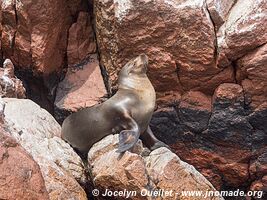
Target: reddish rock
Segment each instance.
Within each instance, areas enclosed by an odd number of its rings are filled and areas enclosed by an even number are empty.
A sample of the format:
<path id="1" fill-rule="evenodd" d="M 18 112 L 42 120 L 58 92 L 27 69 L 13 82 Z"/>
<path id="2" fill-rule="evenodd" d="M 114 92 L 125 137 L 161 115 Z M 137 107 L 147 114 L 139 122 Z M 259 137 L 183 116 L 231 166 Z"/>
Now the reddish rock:
<path id="1" fill-rule="evenodd" d="M 229 186 L 237 187 L 245 184 L 245 182 L 249 180 L 248 163 L 252 154 L 251 149 L 251 134 L 253 129 L 246 116 L 247 114 L 244 108 L 244 96 L 242 86 L 235 84 L 230 84 L 226 83 L 220 85 L 216 90 L 213 97 L 213 107 L 211 116 L 209 120 L 208 129 L 204 132 L 202 134 L 203 139 L 212 143 L 209 145 L 214 145 L 211 149 L 216 154 L 218 154 L 226 160 L 223 163 L 215 165 L 217 170 L 222 174 L 223 178 Z M 232 152 L 236 152 L 233 155 Z M 216 162 L 216 158 L 213 162 Z"/>
<path id="2" fill-rule="evenodd" d="M 8 59 L 6 59 L 3 64 L 3 68 L 0 68 L 0 90 L 1 88 L 0 95 L 1 97 L 18 98 L 26 98 L 26 92 L 24 87 L 22 81 L 17 78 L 14 74 L 14 66 L 12 62 Z"/>
<path id="3" fill-rule="evenodd" d="M 233 103 L 238 102 L 241 104 L 245 103 L 244 102 L 243 88 L 240 85 L 236 84 L 224 83 L 226 84 L 221 84 L 216 90 L 214 94 L 213 99 L 214 103 L 220 103 L 222 104 L 226 102 L 227 103 Z"/>
<path id="4" fill-rule="evenodd" d="M 63 0 L 47 1 L 38 0 L 34 2 L 28 0 L 16 1 L 2 1 L 2 20 L 3 30 L 1 39 L 2 43 L 3 56 L 6 57 L 11 58 L 12 62 L 17 66 L 24 69 L 33 69 L 34 72 L 38 72 L 48 74 L 52 72 L 57 71 L 61 68 L 63 63 L 67 44 L 67 31 L 71 22 L 71 18 L 67 4 Z"/>
<path id="5" fill-rule="evenodd" d="M 68 63 L 69 66 L 72 66 L 76 64 L 80 64 L 83 61 L 91 54 L 96 52 L 96 45 L 94 37 L 93 29 L 91 20 L 88 12 L 80 12 L 77 19 L 77 22 L 72 24 L 69 30 L 68 41 L 67 53 Z"/>
<path id="6" fill-rule="evenodd" d="M 183 95 L 180 103 L 178 109 L 178 113 L 180 121 L 186 126 L 187 126 L 190 131 L 199 133 L 207 129 L 209 120 L 211 113 L 211 98 L 204 95 L 203 93 L 195 91 L 191 91 Z"/>
<path id="7" fill-rule="evenodd" d="M 232 82 L 232 76 L 225 75 L 222 69 L 217 69 L 214 56 L 215 54 L 215 34 L 213 25 L 206 7 L 205 0 L 197 1 L 176 1 L 172 0 L 164 1 L 160 0 L 154 1 L 135 1 L 131 0 L 123 2 L 110 0 L 106 1 L 102 0 L 95 1 L 96 24 L 96 34 L 98 39 L 101 56 L 101 62 L 106 68 L 110 76 L 111 86 L 115 86 L 118 72 L 125 63 L 134 56 L 141 53 L 147 53 L 150 62 L 148 74 L 157 92 L 176 91 L 180 92 L 195 89 L 211 94 L 218 85 L 223 82 Z M 223 81 L 218 77 L 219 83 L 214 84 L 209 82 L 214 76 L 219 76 L 223 73 Z"/>
<path id="8" fill-rule="evenodd" d="M 194 90 L 198 90 L 203 92 L 208 95 L 213 95 L 214 91 L 220 84 L 225 83 L 235 83 L 235 76 L 233 67 L 231 65 L 217 72 L 212 77 L 206 78 L 200 78 L 202 82 L 202 84 L 201 85 L 197 85 L 192 89 Z M 195 79 L 197 78 L 195 77 L 194 77 Z"/>
<path id="9" fill-rule="evenodd" d="M 74 112 L 82 108 L 89 107 L 94 105 L 100 102 L 102 96 L 106 95 L 106 91 L 105 87 L 101 73 L 100 68 L 96 54 L 89 56 L 89 60 L 86 60 L 86 63 L 82 63 L 80 66 L 76 66 L 69 68 L 64 80 L 60 82 L 57 91 L 55 102 L 56 116 L 59 121 L 63 121 L 63 120 L 69 113 Z"/>
<path id="10" fill-rule="evenodd" d="M 237 84 L 230 84 L 226 83 L 220 85 L 216 90 L 213 97 L 213 105 L 212 112 L 211 116 L 209 120 L 208 130 L 204 133 L 204 137 L 212 142 L 216 145 L 221 146 L 225 146 L 233 148 L 237 148 L 237 144 L 244 150 L 250 150 L 251 146 L 250 142 L 251 138 L 251 132 L 253 128 L 246 117 L 247 113 L 244 107 L 244 97 L 243 90 L 241 86 Z"/>
<path id="11" fill-rule="evenodd" d="M 220 67 L 224 67 L 229 65 L 233 61 L 241 57 L 251 50 L 267 42 L 267 1 L 265 0 L 253 1 L 255 0 L 247 0 L 245 1 L 238 1 L 233 7 L 224 25 L 220 29 L 218 35 L 218 63 Z"/>
<path id="12" fill-rule="evenodd" d="M 256 195 L 254 195 L 255 197 L 255 199 L 266 199 L 267 195 L 267 175 L 264 176 L 259 180 L 253 182 L 250 187 L 250 190 L 255 191 L 257 191 Z"/>
<path id="13" fill-rule="evenodd" d="M 210 98 L 199 92 L 189 92 L 182 96 L 179 106 L 175 109 L 169 108 L 160 108 L 154 114 L 151 123 L 151 128 L 157 137 L 172 147 L 176 154 L 189 163 L 193 165 L 211 181 L 214 186 L 218 189 L 226 187 L 241 187 L 250 181 L 250 174 L 248 170 L 250 161 L 253 154 L 252 150 L 252 134 L 253 128 L 248 120 L 246 111 L 244 108 L 244 96 L 242 87 L 236 84 L 226 83 L 220 85 L 216 90 L 213 98 L 212 105 Z M 260 148 L 265 145 L 261 135 L 257 138 L 255 135 L 255 147 L 260 144 Z M 256 120 L 251 115 L 251 120 L 256 124 L 260 123 Z M 256 142 L 261 139 L 263 142 Z"/>
<path id="14" fill-rule="evenodd" d="M 264 176 L 261 180 L 255 181 L 251 184 L 250 189 L 253 191 L 260 191 L 267 192 L 267 176 Z"/>
<path id="15" fill-rule="evenodd" d="M 14 6 L 14 0 L 10 0 L 12 1 L 1 1 L 1 13 L 2 17 L 1 24 L 2 30 L 1 39 L 1 50 L 3 51 L 4 47 L 5 49 L 5 54 L 12 54 L 12 51 L 10 47 L 13 45 L 14 41 L 11 40 L 14 38 L 16 30 L 15 28 L 16 26 L 16 22 Z M 5 57 L 9 57 L 11 56 L 7 56 Z"/>
<path id="16" fill-rule="evenodd" d="M 266 44 L 261 47 L 260 47 L 249 53 L 240 59 L 238 60 L 237 64 L 238 68 L 237 75 L 237 79 L 242 85 L 244 89 L 246 95 L 249 100 L 250 106 L 254 109 L 255 109 L 259 106 L 265 102 L 267 102 L 267 68 L 267 44 Z"/>
<path id="17" fill-rule="evenodd" d="M 199 199 L 198 197 L 184 196 L 180 195 L 182 191 L 200 190 L 205 191 L 216 191 L 210 182 L 192 166 L 184 162 L 176 155 L 166 148 L 159 148 L 151 152 L 146 152 L 150 155 L 143 156 L 144 149 L 140 140 L 136 146 L 137 151 L 127 151 L 122 155 L 116 152 L 118 145 L 119 139 L 118 135 L 109 135 L 97 143 L 89 150 L 88 157 L 88 162 L 91 166 L 92 172 L 91 172 L 95 187 L 103 191 L 107 189 L 113 191 L 119 191 L 127 189 L 127 191 L 136 191 L 136 195 L 129 196 L 129 199 L 152 199 L 151 196 L 141 196 L 140 193 L 146 191 L 153 191 L 158 190 L 173 191 L 173 194 L 165 195 L 164 193 L 162 196 L 156 195 L 154 199 L 167 199 L 165 200 L 179 199 L 190 200 Z M 224 199 L 220 197 L 206 197 L 209 199 Z M 125 199 L 125 196 L 121 197 L 114 197 L 117 199 Z"/>
<path id="18" fill-rule="evenodd" d="M 259 155 L 257 159 L 251 162 L 249 170 L 250 170 L 250 175 L 251 173 L 252 178 L 257 179 L 261 178 L 262 177 L 267 174 L 267 149 L 266 147 L 265 152 L 263 152 L 260 156 Z"/>
<path id="19" fill-rule="evenodd" d="M 209 12 L 213 22 L 214 23 L 217 30 L 218 30 L 221 25 L 226 21 L 227 17 L 228 14 L 230 10 L 236 1 L 237 0 L 207 0 L 207 4 Z"/>
<path id="20" fill-rule="evenodd" d="M 189 140 L 182 142 L 182 141 L 172 145 L 171 146 L 174 150 L 176 154 L 180 155 L 181 159 L 183 159 L 194 166 L 214 185 L 216 189 L 223 189 L 224 186 L 239 187 L 245 185 L 249 180 L 248 164 L 246 163 L 249 159 L 250 154 L 251 155 L 249 150 L 239 150 L 235 148 L 222 147 L 218 147 L 212 148 L 213 144 L 209 142 L 204 140 L 198 142 L 194 140 L 195 144 L 190 144 Z M 204 143 L 202 147 L 200 143 Z M 232 152 L 235 152 L 234 156 Z M 243 160 L 245 157 L 245 161 Z"/>
<path id="21" fill-rule="evenodd" d="M 1 104 L 2 110 L 4 110 L 3 114 L 6 127 L 9 131 L 10 135 L 15 138 L 24 149 L 30 154 L 40 167 L 45 183 L 46 189 L 49 194 L 49 199 L 53 200 L 64 199 L 76 199 L 83 200 L 87 199 L 85 192 L 79 183 L 84 184 L 87 182 L 83 163 L 81 159 L 68 144 L 59 137 L 60 135 L 61 127 L 49 113 L 30 100 L 26 99 L 3 98 Z"/>
<path id="22" fill-rule="evenodd" d="M 167 107 L 177 106 L 179 103 L 181 99 L 181 94 L 179 92 L 169 91 L 168 92 L 160 93 L 158 93 L 156 101 L 156 104 L 158 108 Z"/>
<path id="23" fill-rule="evenodd" d="M 17 142 L 0 126 L 0 177 L 1 181 L 0 194 L 0 199 L 20 199 L 24 200 L 29 199 L 33 199 L 48 200 L 49 198 L 48 194 L 46 190 L 44 181 L 39 167 L 37 164 Z"/>

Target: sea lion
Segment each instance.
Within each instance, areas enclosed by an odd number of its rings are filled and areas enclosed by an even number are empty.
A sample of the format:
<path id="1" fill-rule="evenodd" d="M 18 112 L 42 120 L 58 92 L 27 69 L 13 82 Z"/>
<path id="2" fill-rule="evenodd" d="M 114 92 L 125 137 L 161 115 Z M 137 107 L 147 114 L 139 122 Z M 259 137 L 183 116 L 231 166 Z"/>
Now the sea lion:
<path id="1" fill-rule="evenodd" d="M 65 119 L 62 126 L 62 138 L 72 145 L 75 148 L 84 153 L 88 152 L 92 145 L 100 140 L 107 135 L 119 133 L 119 146 L 117 152 L 124 152 L 132 148 L 140 137 L 147 148 L 153 149 L 166 145 L 155 137 L 150 128 L 149 125 L 155 106 L 156 95 L 153 87 L 146 74 L 147 71 L 148 59 L 145 54 L 141 54 L 141 55 L 129 61 L 122 69 L 119 74 L 118 81 L 118 90 L 115 95 L 103 103 L 82 110 L 72 114 Z"/>

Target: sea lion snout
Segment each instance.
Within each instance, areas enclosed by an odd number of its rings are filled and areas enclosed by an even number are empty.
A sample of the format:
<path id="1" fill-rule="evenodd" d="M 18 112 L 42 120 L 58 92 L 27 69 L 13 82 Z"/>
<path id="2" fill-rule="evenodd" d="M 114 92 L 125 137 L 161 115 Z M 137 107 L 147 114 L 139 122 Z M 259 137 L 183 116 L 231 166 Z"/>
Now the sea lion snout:
<path id="1" fill-rule="evenodd" d="M 145 66 L 146 68 L 148 64 L 148 56 L 147 55 L 143 53 L 144 54 L 140 54 L 136 59 L 136 62 L 138 66 L 141 65 Z"/>
<path id="2" fill-rule="evenodd" d="M 133 68 L 132 67 L 131 72 L 139 74 L 142 74 L 147 72 L 148 60 L 148 56 L 145 54 L 140 54 L 139 56 L 135 58 Z"/>
<path id="3" fill-rule="evenodd" d="M 148 63 L 148 56 L 145 54 L 143 53 L 139 55 L 141 60 L 146 63 Z"/>

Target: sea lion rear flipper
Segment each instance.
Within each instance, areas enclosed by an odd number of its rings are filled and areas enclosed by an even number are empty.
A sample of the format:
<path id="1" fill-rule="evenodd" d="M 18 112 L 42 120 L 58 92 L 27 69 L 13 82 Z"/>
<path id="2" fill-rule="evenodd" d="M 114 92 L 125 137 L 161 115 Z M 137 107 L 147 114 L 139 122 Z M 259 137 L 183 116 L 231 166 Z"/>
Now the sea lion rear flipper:
<path id="1" fill-rule="evenodd" d="M 131 130 L 124 130 L 120 132 L 119 137 L 119 146 L 116 152 L 121 153 L 126 151 L 133 147 L 138 140 L 139 139 L 139 135 L 141 135 L 136 132 L 137 131 Z"/>
<path id="2" fill-rule="evenodd" d="M 147 147 L 152 151 L 156 149 L 161 147 L 165 147 L 171 150 L 169 146 L 163 142 L 157 139 L 155 135 L 153 133 L 149 125 L 148 127 L 144 133 L 142 134 L 140 138 L 145 146 Z"/>

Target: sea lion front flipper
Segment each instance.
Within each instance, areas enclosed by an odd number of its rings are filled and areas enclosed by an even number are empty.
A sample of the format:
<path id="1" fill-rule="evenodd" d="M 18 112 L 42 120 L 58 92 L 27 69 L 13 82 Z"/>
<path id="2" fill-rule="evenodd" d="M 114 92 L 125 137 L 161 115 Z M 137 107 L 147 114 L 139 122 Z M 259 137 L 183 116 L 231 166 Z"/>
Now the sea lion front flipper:
<path id="1" fill-rule="evenodd" d="M 138 140 L 139 138 L 139 134 L 132 130 L 124 130 L 120 132 L 119 137 L 119 146 L 116 152 L 122 153 L 132 148 Z"/>
<path id="2" fill-rule="evenodd" d="M 130 149 L 135 145 L 139 138 L 140 134 L 140 130 L 137 124 L 134 119 L 133 119 L 127 114 L 125 114 L 126 120 L 128 121 L 127 123 L 129 127 L 129 130 L 122 130 L 119 134 L 119 146 L 116 152 L 122 153 Z"/>

